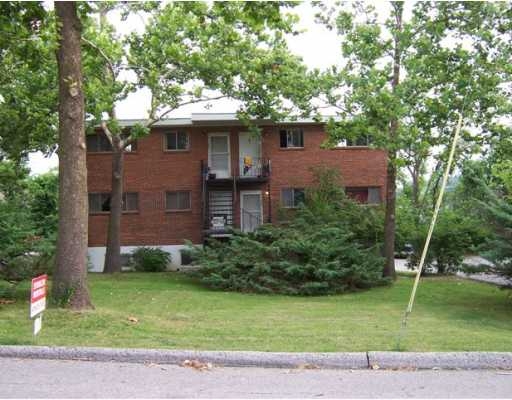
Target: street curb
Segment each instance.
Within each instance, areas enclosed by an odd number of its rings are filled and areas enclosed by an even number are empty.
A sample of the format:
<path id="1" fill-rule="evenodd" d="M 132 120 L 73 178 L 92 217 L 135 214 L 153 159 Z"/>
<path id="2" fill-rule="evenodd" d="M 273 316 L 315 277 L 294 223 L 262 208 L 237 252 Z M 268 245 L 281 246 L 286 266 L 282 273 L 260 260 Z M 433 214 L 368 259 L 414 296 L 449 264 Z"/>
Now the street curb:
<path id="1" fill-rule="evenodd" d="M 106 348 L 84 347 L 15 346 L 0 346 L 0 357 L 29 359 L 84 360 L 88 361 L 169 364 L 181 365 L 185 360 L 197 360 L 203 363 L 211 363 L 216 366 L 237 367 L 290 368 L 364 369 L 507 369 L 512 369 L 512 352 L 435 352 L 431 353 L 403 352 L 358 352 L 336 353 L 297 353 L 242 351 L 208 351 Z"/>
<path id="2" fill-rule="evenodd" d="M 385 369 L 405 369 L 409 368 L 422 369 L 431 369 L 435 368 L 446 369 L 512 369 L 512 352 L 430 352 L 426 353 L 416 352 L 368 352 L 368 358 L 370 369 L 374 366 Z"/>
<path id="3" fill-rule="evenodd" d="M 136 349 L 124 349 L 81 347 L 16 346 L 0 346 L 0 357 L 43 359 L 107 361 L 138 363 L 173 364 L 181 364 L 186 360 L 195 360 L 216 365 L 232 367 L 298 368 L 362 369 L 368 369 L 368 362 L 367 353 L 279 353 L 244 351 L 198 351 L 176 350 Z"/>

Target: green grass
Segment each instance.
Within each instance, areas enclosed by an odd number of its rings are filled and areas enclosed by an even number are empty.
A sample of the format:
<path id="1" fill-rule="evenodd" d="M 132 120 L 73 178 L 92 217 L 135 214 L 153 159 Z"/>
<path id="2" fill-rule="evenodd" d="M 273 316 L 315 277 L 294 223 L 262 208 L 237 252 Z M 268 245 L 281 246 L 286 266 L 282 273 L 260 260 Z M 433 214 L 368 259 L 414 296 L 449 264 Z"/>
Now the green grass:
<path id="1" fill-rule="evenodd" d="M 217 350 L 302 351 L 346 351 L 395 350 L 401 320 L 413 282 L 411 277 L 401 276 L 394 285 L 351 294 L 321 297 L 292 297 L 231 293 L 209 290 L 197 284 L 192 278 L 176 273 L 145 274 L 139 273 L 127 273 L 114 276 L 90 275 L 92 297 L 96 310 L 81 312 L 52 308 L 44 312 L 42 333 L 35 339 L 31 333 L 32 326 L 28 316 L 28 302 L 20 299 L 14 304 L 0 306 L 0 344 L 19 344 L 198 349 Z M 451 277 L 447 278 L 426 278 L 421 281 L 416 302 L 402 347 L 406 351 L 512 351 L 512 301 L 507 292 L 490 285 Z M 132 315 L 140 321 L 135 324 L 128 321 Z"/>

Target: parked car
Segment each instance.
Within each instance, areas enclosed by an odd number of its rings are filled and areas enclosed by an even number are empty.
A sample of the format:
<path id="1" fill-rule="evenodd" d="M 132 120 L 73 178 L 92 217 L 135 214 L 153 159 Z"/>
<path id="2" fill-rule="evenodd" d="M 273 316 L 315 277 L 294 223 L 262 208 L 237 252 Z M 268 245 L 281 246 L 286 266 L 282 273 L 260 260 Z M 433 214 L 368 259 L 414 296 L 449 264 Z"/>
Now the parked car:
<path id="1" fill-rule="evenodd" d="M 414 252 L 414 248 L 412 244 L 411 243 L 408 243 L 404 244 L 403 248 L 395 252 L 395 257 L 398 258 L 405 259 L 410 257 Z"/>

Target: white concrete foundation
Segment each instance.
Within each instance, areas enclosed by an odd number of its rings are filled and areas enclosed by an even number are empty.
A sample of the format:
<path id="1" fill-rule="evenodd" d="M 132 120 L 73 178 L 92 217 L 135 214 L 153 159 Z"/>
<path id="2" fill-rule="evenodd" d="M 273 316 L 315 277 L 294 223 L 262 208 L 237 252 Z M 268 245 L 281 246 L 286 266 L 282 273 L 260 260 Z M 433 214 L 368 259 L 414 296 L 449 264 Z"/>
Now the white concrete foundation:
<path id="1" fill-rule="evenodd" d="M 150 245 L 146 246 L 121 246 L 121 254 L 130 253 L 134 250 L 140 247 L 148 247 L 159 248 L 171 254 L 171 264 L 169 265 L 169 269 L 173 269 L 181 266 L 181 255 L 180 250 L 188 248 L 186 245 Z M 89 272 L 103 272 L 106 247 L 88 247 L 88 256 Z"/>

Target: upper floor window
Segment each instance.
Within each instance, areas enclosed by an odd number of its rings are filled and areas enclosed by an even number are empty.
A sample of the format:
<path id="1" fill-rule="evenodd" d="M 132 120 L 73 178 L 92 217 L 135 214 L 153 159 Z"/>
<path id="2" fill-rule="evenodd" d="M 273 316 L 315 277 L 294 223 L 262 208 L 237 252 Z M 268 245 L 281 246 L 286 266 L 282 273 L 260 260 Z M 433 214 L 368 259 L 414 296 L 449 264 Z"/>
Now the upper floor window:
<path id="1" fill-rule="evenodd" d="M 285 188 L 281 190 L 281 201 L 282 207 L 289 208 L 295 208 L 305 201 L 305 193 L 303 188 Z"/>
<path id="2" fill-rule="evenodd" d="M 166 210 L 171 211 L 182 211 L 191 209 L 191 195 L 190 191 L 174 191 L 170 192 L 166 192 Z"/>
<path id="3" fill-rule="evenodd" d="M 92 134 L 86 136 L 86 144 L 88 152 L 112 152 L 112 146 L 108 138 L 103 134 Z"/>
<path id="4" fill-rule="evenodd" d="M 89 207 L 89 213 L 109 213 L 111 208 L 110 204 L 111 198 L 111 193 L 88 193 Z M 122 204 L 122 210 L 126 212 L 131 211 L 138 211 L 138 193 L 134 192 L 123 193 Z"/>
<path id="5" fill-rule="evenodd" d="M 96 134 L 86 135 L 86 140 L 87 152 L 91 153 L 98 152 L 112 152 L 112 146 L 108 138 L 102 133 L 98 133 Z M 137 141 L 135 140 L 129 145 L 125 149 L 125 151 L 130 152 L 136 151 L 137 145 Z M 120 138 L 126 139 L 129 134 L 122 134 Z"/>
<path id="6" fill-rule="evenodd" d="M 280 132 L 280 148 L 300 148 L 304 147 L 304 135 L 302 129 L 281 129 Z"/>
<path id="7" fill-rule="evenodd" d="M 179 131 L 174 132 L 165 132 L 165 150 L 170 151 L 181 151 L 189 149 L 189 136 L 187 132 Z"/>
<path id="8" fill-rule="evenodd" d="M 380 187 L 359 187 L 357 188 L 346 188 L 345 191 L 348 197 L 360 203 L 365 204 L 381 204 Z"/>

